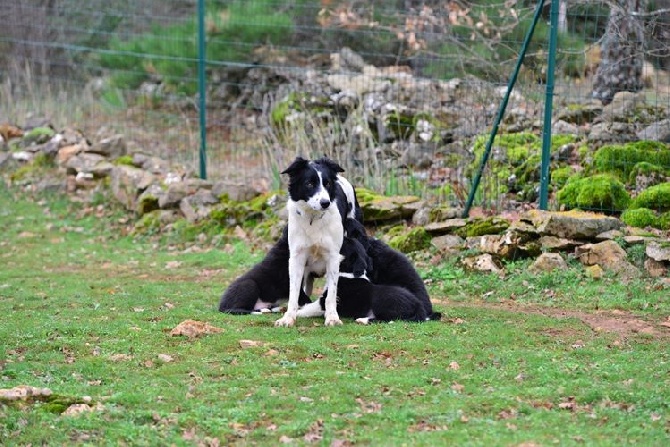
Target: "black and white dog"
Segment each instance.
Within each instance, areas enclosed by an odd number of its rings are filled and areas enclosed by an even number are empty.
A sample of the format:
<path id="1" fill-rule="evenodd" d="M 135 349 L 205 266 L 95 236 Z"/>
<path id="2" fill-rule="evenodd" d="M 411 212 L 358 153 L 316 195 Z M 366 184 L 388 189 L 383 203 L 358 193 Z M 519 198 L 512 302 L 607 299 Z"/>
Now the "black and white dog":
<path id="1" fill-rule="evenodd" d="M 353 188 L 350 183 L 337 174 L 345 172 L 337 163 L 325 157 L 311 162 L 298 156 L 282 174 L 288 174 L 289 178 L 287 210 L 288 214 L 288 241 L 290 254 L 288 267 L 289 285 L 289 297 L 285 314 L 274 325 L 290 327 L 295 324 L 304 279 L 308 277 L 307 293 L 311 292 L 309 277 L 325 275 L 327 294 L 325 298 L 325 326 L 332 326 L 342 324 L 337 311 L 337 286 L 339 277 L 340 253 L 345 234 L 344 223 L 347 218 L 355 218 L 357 205 Z"/>
<path id="2" fill-rule="evenodd" d="M 395 320 L 414 321 L 439 320 L 442 314 L 433 312 L 429 298 L 422 280 L 405 256 L 389 247 L 381 241 L 368 238 L 362 225 L 356 221 L 348 220 L 345 226 L 347 235 L 344 239 L 341 251 L 342 259 L 340 266 L 337 309 L 340 316 L 355 319 L 358 323 L 367 324 L 373 321 L 391 321 Z M 298 317 L 308 317 L 323 316 L 325 309 L 325 299 L 327 295 L 327 291 L 315 302 L 304 305 L 298 312 Z M 384 280 L 378 283 L 371 281 L 370 276 Z M 375 255 L 376 261 L 369 254 Z"/>
<path id="3" fill-rule="evenodd" d="M 264 259 L 230 284 L 221 297 L 219 304 L 219 312 L 235 314 L 278 311 L 279 301 L 289 298 L 290 284 L 290 262 L 289 231 L 287 225 L 279 239 L 266 255 Z M 317 174 L 314 169 L 309 176 L 305 174 L 302 186 L 300 180 L 295 180 L 288 190 L 294 189 L 293 197 L 297 197 L 301 194 L 300 189 L 315 189 L 315 185 L 325 183 L 332 189 L 334 183 L 336 190 L 331 197 L 336 197 L 336 205 L 332 206 L 331 215 L 335 209 L 338 216 L 346 216 L 346 219 L 356 219 L 362 222 L 362 212 L 356 198 L 353 186 L 343 177 L 336 174 L 343 171 L 336 163 L 326 159 L 310 162 L 298 157 L 285 172 L 294 171 L 296 177 L 301 169 L 309 169 L 310 163 L 322 169 L 326 168 L 330 171 L 325 177 L 323 173 Z M 314 277 L 322 273 L 312 266 L 305 269 L 303 281 L 304 289 L 299 288 L 298 306 L 311 302 L 310 297 Z M 314 231 L 319 228 L 323 231 L 322 221 L 326 213 L 308 211 L 305 215 L 315 219 Z M 329 197 L 326 205 L 324 194 L 310 200 L 323 210 L 331 208 Z M 299 212 L 302 205 L 294 205 L 294 212 Z M 339 225 L 335 222 L 336 231 L 339 231 Z M 331 178 L 335 171 L 335 181 Z M 313 233 L 318 237 L 320 233 Z M 332 220 L 328 223 L 333 224 Z"/>

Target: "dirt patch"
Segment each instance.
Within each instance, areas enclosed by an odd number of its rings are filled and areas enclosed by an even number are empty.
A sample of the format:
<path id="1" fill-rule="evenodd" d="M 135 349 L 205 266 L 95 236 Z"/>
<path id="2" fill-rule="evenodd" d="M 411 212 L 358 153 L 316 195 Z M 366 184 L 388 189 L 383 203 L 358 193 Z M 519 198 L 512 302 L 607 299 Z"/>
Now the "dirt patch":
<path id="1" fill-rule="evenodd" d="M 660 321 L 653 321 L 642 318 L 629 312 L 616 310 L 610 311 L 596 311 L 591 313 L 580 311 L 550 308 L 533 305 L 528 305 L 510 302 L 502 303 L 475 303 L 471 304 L 457 303 L 451 303 L 447 305 L 455 307 L 482 308 L 500 310 L 517 313 L 537 314 L 553 318 L 575 318 L 580 320 L 594 331 L 599 332 L 615 333 L 621 338 L 627 338 L 642 335 L 658 339 L 670 340 L 670 320 Z"/>

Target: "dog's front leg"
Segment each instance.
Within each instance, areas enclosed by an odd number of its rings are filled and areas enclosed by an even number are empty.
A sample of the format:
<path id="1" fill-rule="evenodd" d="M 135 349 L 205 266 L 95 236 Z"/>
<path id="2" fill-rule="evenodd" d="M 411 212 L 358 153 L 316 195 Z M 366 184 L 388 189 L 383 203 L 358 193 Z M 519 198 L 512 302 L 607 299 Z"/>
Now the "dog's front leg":
<path id="1" fill-rule="evenodd" d="M 331 326 L 340 325 L 342 324 L 337 311 L 337 288 L 339 276 L 339 269 L 340 257 L 338 252 L 338 255 L 329 257 L 326 276 L 326 287 L 327 289 L 325 301 L 325 326 Z"/>
<path id="2" fill-rule="evenodd" d="M 307 254 L 299 251 L 296 253 L 292 253 L 289 258 L 289 296 L 286 313 L 280 319 L 275 322 L 275 327 L 290 327 L 294 325 L 297 317 L 297 313 L 299 305 L 299 297 L 302 286 Z"/>

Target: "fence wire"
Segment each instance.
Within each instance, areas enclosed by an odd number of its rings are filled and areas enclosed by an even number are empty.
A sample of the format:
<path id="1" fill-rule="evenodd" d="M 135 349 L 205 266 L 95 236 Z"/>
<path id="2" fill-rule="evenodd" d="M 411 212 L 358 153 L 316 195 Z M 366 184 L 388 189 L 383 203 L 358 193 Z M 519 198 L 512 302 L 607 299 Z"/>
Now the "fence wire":
<path id="1" fill-rule="evenodd" d="M 385 194 L 414 194 L 450 206 L 463 206 L 524 37 L 531 22 L 536 1 L 466 1 L 406 0 L 402 1 L 296 0 L 207 1 L 205 10 L 199 12 L 197 0 L 79 1 L 71 0 L 0 1 L 7 25 L 0 28 L 0 56 L 1 102 L 0 119 L 26 127 L 45 120 L 59 127 L 78 127 L 92 137 L 120 132 L 133 142 L 132 149 L 154 154 L 197 174 L 200 139 L 198 87 L 198 14 L 204 15 L 206 49 L 207 177 L 242 182 L 264 192 L 281 186 L 280 172 L 295 155 L 333 157 L 343 165 L 352 181 Z M 670 100 L 670 1 L 617 0 L 603 1 L 560 0 L 553 109 L 549 197 L 550 208 L 577 207 L 615 212 L 625 209 L 644 188 L 667 182 L 670 164 L 666 162 Z M 536 205 L 540 188 L 541 144 L 547 68 L 550 1 L 546 2 L 475 199 L 477 207 L 499 213 Z M 582 191 L 600 182 L 608 189 L 589 195 Z"/>

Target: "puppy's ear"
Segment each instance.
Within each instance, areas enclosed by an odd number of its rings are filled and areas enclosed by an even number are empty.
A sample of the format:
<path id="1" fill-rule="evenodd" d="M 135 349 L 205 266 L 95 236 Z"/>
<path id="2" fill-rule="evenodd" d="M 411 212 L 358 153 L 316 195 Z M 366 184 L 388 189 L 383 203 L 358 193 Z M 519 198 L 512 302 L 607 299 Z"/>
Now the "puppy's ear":
<path id="1" fill-rule="evenodd" d="M 324 156 L 320 160 L 319 158 L 318 162 L 326 166 L 330 169 L 337 173 L 344 172 L 346 171 L 336 162 Z"/>
<path id="2" fill-rule="evenodd" d="M 292 175 L 296 172 L 304 168 L 309 162 L 309 161 L 299 156 L 285 169 L 285 170 L 280 173 L 283 174 L 287 174 Z"/>

